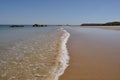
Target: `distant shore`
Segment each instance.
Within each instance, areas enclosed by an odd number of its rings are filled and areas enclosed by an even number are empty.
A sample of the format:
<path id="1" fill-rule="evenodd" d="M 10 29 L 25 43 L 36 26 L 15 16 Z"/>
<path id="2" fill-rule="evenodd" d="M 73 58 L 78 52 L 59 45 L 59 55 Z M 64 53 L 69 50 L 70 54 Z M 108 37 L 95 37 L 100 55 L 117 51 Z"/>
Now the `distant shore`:
<path id="1" fill-rule="evenodd" d="M 79 26 L 82 28 L 95 28 L 106 29 L 119 30 L 120 30 L 120 26 Z"/>
<path id="2" fill-rule="evenodd" d="M 109 22 L 105 23 L 87 23 L 81 24 L 81 28 L 102 28 L 107 29 L 120 30 L 120 22 Z"/>

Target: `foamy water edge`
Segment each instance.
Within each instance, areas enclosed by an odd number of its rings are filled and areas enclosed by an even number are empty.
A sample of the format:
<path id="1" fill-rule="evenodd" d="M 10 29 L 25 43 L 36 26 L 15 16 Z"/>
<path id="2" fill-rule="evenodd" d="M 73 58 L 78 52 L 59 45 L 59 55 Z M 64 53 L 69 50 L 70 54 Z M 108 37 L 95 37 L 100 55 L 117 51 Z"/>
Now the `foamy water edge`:
<path id="1" fill-rule="evenodd" d="M 66 44 L 70 36 L 70 35 L 65 29 L 61 28 L 61 29 L 64 33 L 61 37 L 61 44 L 60 55 L 60 59 L 59 57 L 60 64 L 59 69 L 58 69 L 54 80 L 58 80 L 60 76 L 64 73 L 65 69 L 68 67 L 69 59 L 70 59 L 68 54 L 67 45 Z"/>

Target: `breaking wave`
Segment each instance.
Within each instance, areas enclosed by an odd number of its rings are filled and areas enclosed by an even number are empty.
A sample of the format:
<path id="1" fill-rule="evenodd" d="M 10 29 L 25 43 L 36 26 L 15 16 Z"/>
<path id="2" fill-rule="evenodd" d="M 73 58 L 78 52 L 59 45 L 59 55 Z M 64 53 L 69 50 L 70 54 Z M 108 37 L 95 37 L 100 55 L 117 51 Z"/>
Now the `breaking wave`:
<path id="1" fill-rule="evenodd" d="M 69 58 L 66 46 L 67 41 L 70 35 L 67 31 L 62 28 L 58 28 L 44 29 L 40 28 L 42 29 L 32 29 L 32 32 L 30 31 L 27 32 L 22 30 L 16 32 L 19 32 L 19 34 L 15 36 L 18 37 L 16 40 L 11 40 L 11 44 L 4 45 L 0 46 L 0 80 L 58 80 L 59 76 L 63 74 L 68 65 L 69 59 Z M 19 35 L 22 31 L 23 32 L 21 36 Z M 24 35 L 23 37 L 23 33 L 25 33 Z M 13 39 L 15 37 L 14 35 Z M 9 42 L 8 40 L 7 42 Z M 13 37 L 13 34 L 12 35 Z"/>

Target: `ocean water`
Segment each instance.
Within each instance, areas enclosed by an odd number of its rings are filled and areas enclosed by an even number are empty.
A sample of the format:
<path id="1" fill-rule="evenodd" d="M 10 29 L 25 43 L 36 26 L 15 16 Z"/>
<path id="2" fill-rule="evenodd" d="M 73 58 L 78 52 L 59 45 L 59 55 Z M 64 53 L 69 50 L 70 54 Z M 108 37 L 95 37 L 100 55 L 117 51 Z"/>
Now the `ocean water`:
<path id="1" fill-rule="evenodd" d="M 24 27 L 12 28 L 8 26 L 0 26 L 0 80 L 58 80 L 59 76 L 63 74 L 67 66 L 68 66 L 69 58 L 66 46 L 66 43 L 70 35 L 69 34 L 64 28 L 58 27 L 34 27 L 30 26 Z"/>

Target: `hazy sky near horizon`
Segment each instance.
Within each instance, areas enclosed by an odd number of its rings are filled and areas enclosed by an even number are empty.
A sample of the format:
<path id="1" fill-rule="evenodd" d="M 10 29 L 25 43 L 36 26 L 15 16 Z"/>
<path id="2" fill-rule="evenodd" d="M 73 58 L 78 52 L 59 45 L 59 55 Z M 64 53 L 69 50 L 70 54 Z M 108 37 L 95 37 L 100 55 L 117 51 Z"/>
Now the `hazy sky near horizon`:
<path id="1" fill-rule="evenodd" d="M 40 23 L 47 24 L 73 24 L 90 23 L 99 23 L 113 21 L 120 21 L 120 0 L 0 0 L 0 24 L 32 24 L 37 23 L 42 24 Z"/>

